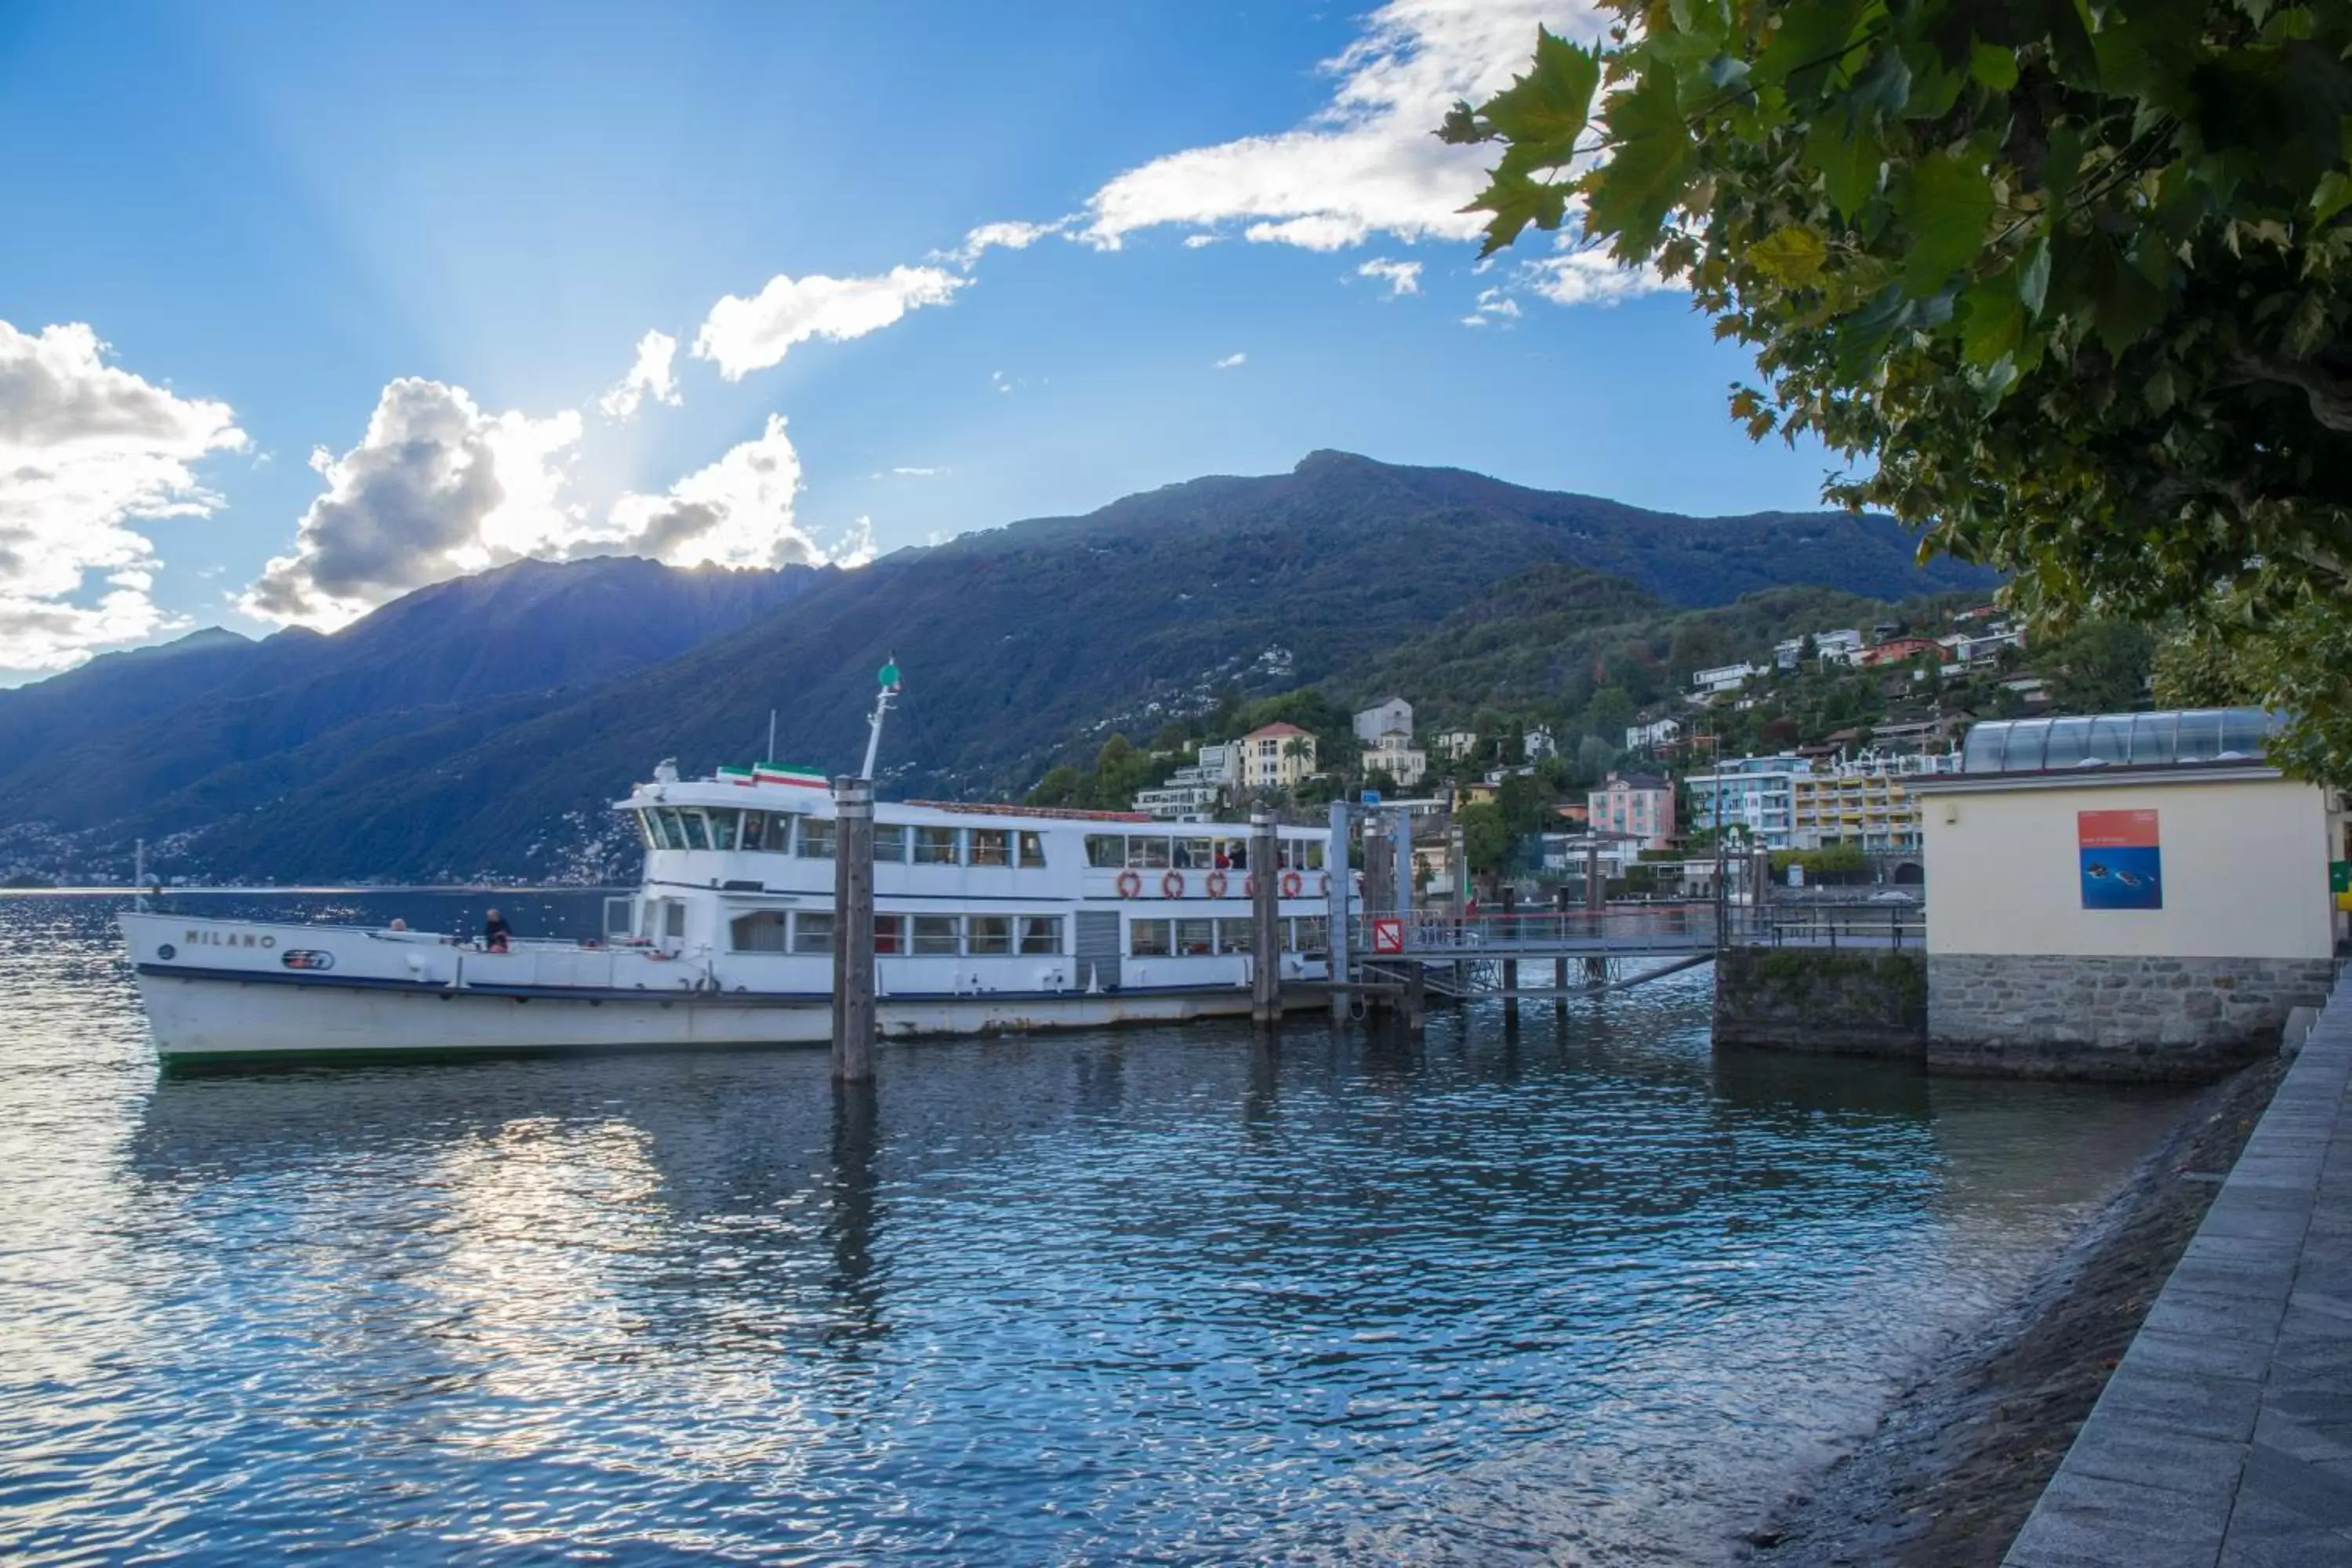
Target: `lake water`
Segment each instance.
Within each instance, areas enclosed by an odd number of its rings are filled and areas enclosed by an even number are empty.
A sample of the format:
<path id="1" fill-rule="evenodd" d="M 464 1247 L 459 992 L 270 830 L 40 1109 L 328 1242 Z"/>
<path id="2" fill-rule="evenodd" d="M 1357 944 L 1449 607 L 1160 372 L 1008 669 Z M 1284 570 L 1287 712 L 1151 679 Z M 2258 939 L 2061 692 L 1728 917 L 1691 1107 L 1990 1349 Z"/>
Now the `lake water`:
<path id="1" fill-rule="evenodd" d="M 2153 1143 L 2179 1099 L 2109 1089 L 1927 1079 L 1876 1064 L 1710 1053 L 1705 971 L 1503 1028 L 1498 1011 L 1438 1016 L 1413 1048 L 1296 1025 L 1274 1050 L 1224 1026 L 883 1048 L 875 1095 L 837 1102 L 821 1051 L 606 1058 L 160 1078 L 103 900 L 0 899 L 0 1558 L 245 1562 L 301 1548 L 404 1562 L 1708 1562 L 1874 1418 L 1913 1368 L 2010 1295 Z M 202 900 L 206 910 L 388 918 L 467 929 L 496 900 L 526 935 L 593 930 L 589 898 Z"/>

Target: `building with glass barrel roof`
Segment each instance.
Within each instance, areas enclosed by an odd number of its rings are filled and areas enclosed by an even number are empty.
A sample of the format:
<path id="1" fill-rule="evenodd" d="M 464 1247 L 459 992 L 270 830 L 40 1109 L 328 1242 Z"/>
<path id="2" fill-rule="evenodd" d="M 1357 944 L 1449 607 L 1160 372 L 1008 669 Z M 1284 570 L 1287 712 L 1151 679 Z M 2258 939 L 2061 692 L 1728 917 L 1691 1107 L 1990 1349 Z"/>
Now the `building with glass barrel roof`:
<path id="1" fill-rule="evenodd" d="M 2325 1000 L 2343 920 L 2331 889 L 2331 863 L 2352 859 L 2337 793 L 2285 777 L 2264 755 L 2284 716 L 2257 709 L 2213 709 L 1980 722 L 1967 736 L 1958 772 L 1908 782 L 1921 807 L 1927 889 L 1929 1059 L 1947 1066 L 2049 1071 L 2065 1076 L 2192 1077 L 2221 1071 L 2276 1043 L 2290 1009 Z"/>

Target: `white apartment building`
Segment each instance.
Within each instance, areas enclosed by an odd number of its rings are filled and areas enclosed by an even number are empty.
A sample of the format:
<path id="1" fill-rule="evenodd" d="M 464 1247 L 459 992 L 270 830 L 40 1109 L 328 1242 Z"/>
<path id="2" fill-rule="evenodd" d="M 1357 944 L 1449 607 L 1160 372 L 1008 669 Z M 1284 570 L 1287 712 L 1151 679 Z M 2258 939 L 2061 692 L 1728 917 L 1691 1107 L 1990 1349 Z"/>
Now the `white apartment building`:
<path id="1" fill-rule="evenodd" d="M 1706 774 L 1693 774 L 1685 781 L 1690 795 L 1689 827 L 1736 833 L 1759 847 L 1791 849 L 1794 781 L 1811 773 L 1809 763 L 1790 752 L 1766 757 L 1750 757 L 1727 761 Z"/>
<path id="2" fill-rule="evenodd" d="M 1666 717 L 1648 724 L 1631 727 L 1625 731 L 1624 748 L 1629 751 L 1654 750 L 1675 743 L 1682 734 L 1683 727 L 1679 721 Z"/>
<path id="3" fill-rule="evenodd" d="M 1711 696 L 1739 689 L 1751 679 L 1764 672 L 1751 662 L 1743 661 L 1737 664 L 1695 671 L 1692 678 L 1693 689 L 1698 694 Z"/>
<path id="4" fill-rule="evenodd" d="M 1276 722 L 1254 731 L 1234 743 L 1240 749 L 1240 783 L 1252 790 L 1295 788 L 1317 771 L 1318 741 L 1312 733 L 1287 722 Z"/>
<path id="5" fill-rule="evenodd" d="M 1822 771 L 1796 776 L 1791 786 L 1790 847 L 1801 850 L 1850 845 L 1872 853 L 1917 853 L 1922 847 L 1921 805 L 1908 785 L 1920 779 L 1958 771 L 1958 751 L 1923 754 L 1867 751 Z"/>
<path id="6" fill-rule="evenodd" d="M 1401 697 L 1392 697 L 1371 707 L 1355 713 L 1353 720 L 1354 731 L 1358 739 L 1368 746 L 1373 744 L 1384 734 L 1395 733 L 1411 736 L 1414 725 L 1412 705 Z"/>
<path id="7" fill-rule="evenodd" d="M 1362 753 L 1362 765 L 1367 773 L 1375 769 L 1385 772 L 1397 785 L 1409 788 L 1419 784 L 1427 773 L 1427 755 L 1406 732 L 1387 731 L 1367 743 Z"/>
<path id="8" fill-rule="evenodd" d="M 1438 733 L 1432 737 L 1429 748 L 1436 754 L 1450 761 L 1456 761 L 1468 757 L 1476 747 L 1478 738 L 1475 732 L 1466 731 L 1450 731 Z"/>

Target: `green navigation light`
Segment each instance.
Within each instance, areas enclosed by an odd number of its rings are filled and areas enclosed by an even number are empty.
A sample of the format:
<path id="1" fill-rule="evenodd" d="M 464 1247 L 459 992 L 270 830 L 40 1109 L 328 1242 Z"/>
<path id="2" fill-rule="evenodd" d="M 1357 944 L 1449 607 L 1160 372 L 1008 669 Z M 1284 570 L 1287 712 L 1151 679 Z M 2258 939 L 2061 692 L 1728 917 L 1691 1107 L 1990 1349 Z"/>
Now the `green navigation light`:
<path id="1" fill-rule="evenodd" d="M 900 683 L 900 672 L 893 658 L 882 667 L 878 674 L 880 685 L 886 689 L 896 689 Z"/>

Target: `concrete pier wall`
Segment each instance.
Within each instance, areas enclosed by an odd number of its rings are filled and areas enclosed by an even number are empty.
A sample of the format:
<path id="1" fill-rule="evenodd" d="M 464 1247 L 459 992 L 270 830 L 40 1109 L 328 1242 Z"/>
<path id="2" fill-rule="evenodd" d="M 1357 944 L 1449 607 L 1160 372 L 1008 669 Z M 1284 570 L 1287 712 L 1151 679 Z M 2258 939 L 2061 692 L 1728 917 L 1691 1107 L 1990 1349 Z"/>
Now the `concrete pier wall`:
<path id="1" fill-rule="evenodd" d="M 1925 1053 L 1927 993 L 1923 957 L 1916 953 L 1759 947 L 1726 949 L 1717 956 L 1714 1038 L 1717 1044 L 1831 1054 L 1917 1059 Z"/>
<path id="2" fill-rule="evenodd" d="M 2275 1048 L 2291 1008 L 2323 1003 L 2332 982 L 2333 962 L 2319 958 L 2183 958 L 1937 953 L 1926 960 L 1927 1062 L 1932 1069 L 1991 1075 L 2131 1080 L 2194 1079 L 2216 1077 Z"/>

